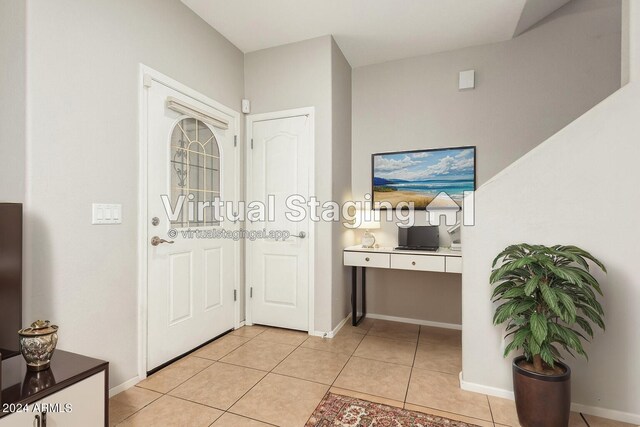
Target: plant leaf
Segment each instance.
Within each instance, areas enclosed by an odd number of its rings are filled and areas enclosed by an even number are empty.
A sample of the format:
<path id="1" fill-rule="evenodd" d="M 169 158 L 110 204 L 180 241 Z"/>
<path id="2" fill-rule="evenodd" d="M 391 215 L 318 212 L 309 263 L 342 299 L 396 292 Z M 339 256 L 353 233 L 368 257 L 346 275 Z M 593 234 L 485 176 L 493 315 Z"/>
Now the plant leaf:
<path id="1" fill-rule="evenodd" d="M 551 350 L 550 346 L 545 344 L 545 345 L 541 346 L 540 355 L 543 361 L 553 368 L 554 366 L 554 356 Z"/>
<path id="2" fill-rule="evenodd" d="M 531 296 L 536 289 L 538 288 L 538 284 L 540 280 L 540 276 L 532 276 L 526 283 L 524 289 L 524 294 L 527 296 Z"/>
<path id="3" fill-rule="evenodd" d="M 532 335 L 537 343 L 542 344 L 546 338 L 548 329 L 547 326 L 547 321 L 544 315 L 539 313 L 534 313 L 531 315 L 530 322 Z"/>
<path id="4" fill-rule="evenodd" d="M 543 282 L 540 286 L 541 295 L 548 306 L 556 313 L 560 311 L 558 302 L 558 298 L 554 291 L 545 283 Z"/>

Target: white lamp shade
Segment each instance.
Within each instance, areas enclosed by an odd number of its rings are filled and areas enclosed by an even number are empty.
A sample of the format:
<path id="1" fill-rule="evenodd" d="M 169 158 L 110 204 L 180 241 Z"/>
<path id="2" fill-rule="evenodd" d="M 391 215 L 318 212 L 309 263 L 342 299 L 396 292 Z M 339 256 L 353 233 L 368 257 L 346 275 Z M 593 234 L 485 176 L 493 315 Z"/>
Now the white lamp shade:
<path id="1" fill-rule="evenodd" d="M 363 211 L 361 210 L 356 212 L 356 224 L 360 224 L 358 226 L 359 229 L 380 229 L 380 222 L 378 216 L 380 214 L 373 211 Z"/>

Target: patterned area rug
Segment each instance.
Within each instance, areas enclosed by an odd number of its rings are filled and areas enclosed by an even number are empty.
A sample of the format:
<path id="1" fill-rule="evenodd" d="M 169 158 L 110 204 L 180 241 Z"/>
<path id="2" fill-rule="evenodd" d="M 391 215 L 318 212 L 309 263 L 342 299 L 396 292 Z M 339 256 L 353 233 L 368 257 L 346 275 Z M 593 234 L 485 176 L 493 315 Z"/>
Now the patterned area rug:
<path id="1" fill-rule="evenodd" d="M 305 427 L 477 427 L 475 425 L 417 412 L 335 394 L 327 393 L 310 418 Z"/>

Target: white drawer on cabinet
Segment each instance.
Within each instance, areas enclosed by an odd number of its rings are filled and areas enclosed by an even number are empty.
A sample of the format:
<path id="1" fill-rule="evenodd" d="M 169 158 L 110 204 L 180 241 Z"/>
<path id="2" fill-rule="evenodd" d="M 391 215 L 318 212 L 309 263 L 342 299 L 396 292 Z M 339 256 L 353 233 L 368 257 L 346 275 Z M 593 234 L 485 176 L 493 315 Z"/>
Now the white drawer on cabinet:
<path id="1" fill-rule="evenodd" d="M 348 252 L 348 251 L 344 253 L 344 265 L 350 266 L 374 267 L 379 268 L 390 268 L 390 254 L 376 253 Z"/>
<path id="2" fill-rule="evenodd" d="M 462 273 L 462 258 L 460 257 L 453 257 L 447 256 L 446 259 L 446 272 L 451 273 Z"/>
<path id="3" fill-rule="evenodd" d="M 445 272 L 445 257 L 441 256 L 401 254 L 393 254 L 391 257 L 391 268 L 396 269 L 411 270 L 426 271 Z"/>

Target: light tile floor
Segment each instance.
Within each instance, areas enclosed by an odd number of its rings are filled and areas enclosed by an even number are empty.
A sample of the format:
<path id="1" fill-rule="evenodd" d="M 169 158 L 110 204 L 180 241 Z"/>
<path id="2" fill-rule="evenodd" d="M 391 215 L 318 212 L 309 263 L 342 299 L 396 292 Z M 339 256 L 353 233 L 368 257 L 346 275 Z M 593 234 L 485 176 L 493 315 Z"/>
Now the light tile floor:
<path id="1" fill-rule="evenodd" d="M 357 328 L 346 324 L 334 339 L 311 338 L 305 333 L 261 326 L 244 327 L 230 333 L 156 373 L 134 387 L 110 398 L 110 425 L 115 426 L 171 426 L 258 427 L 272 425 L 287 427 L 302 427 L 327 391 L 441 416 L 486 427 L 503 426 L 518 426 L 514 403 L 508 400 L 465 391 L 459 389 L 458 374 L 461 369 L 461 334 L 457 331 L 365 318 Z M 580 414 L 572 413 L 570 427 L 607 427 L 631 425 L 585 415 L 588 425 Z"/>

